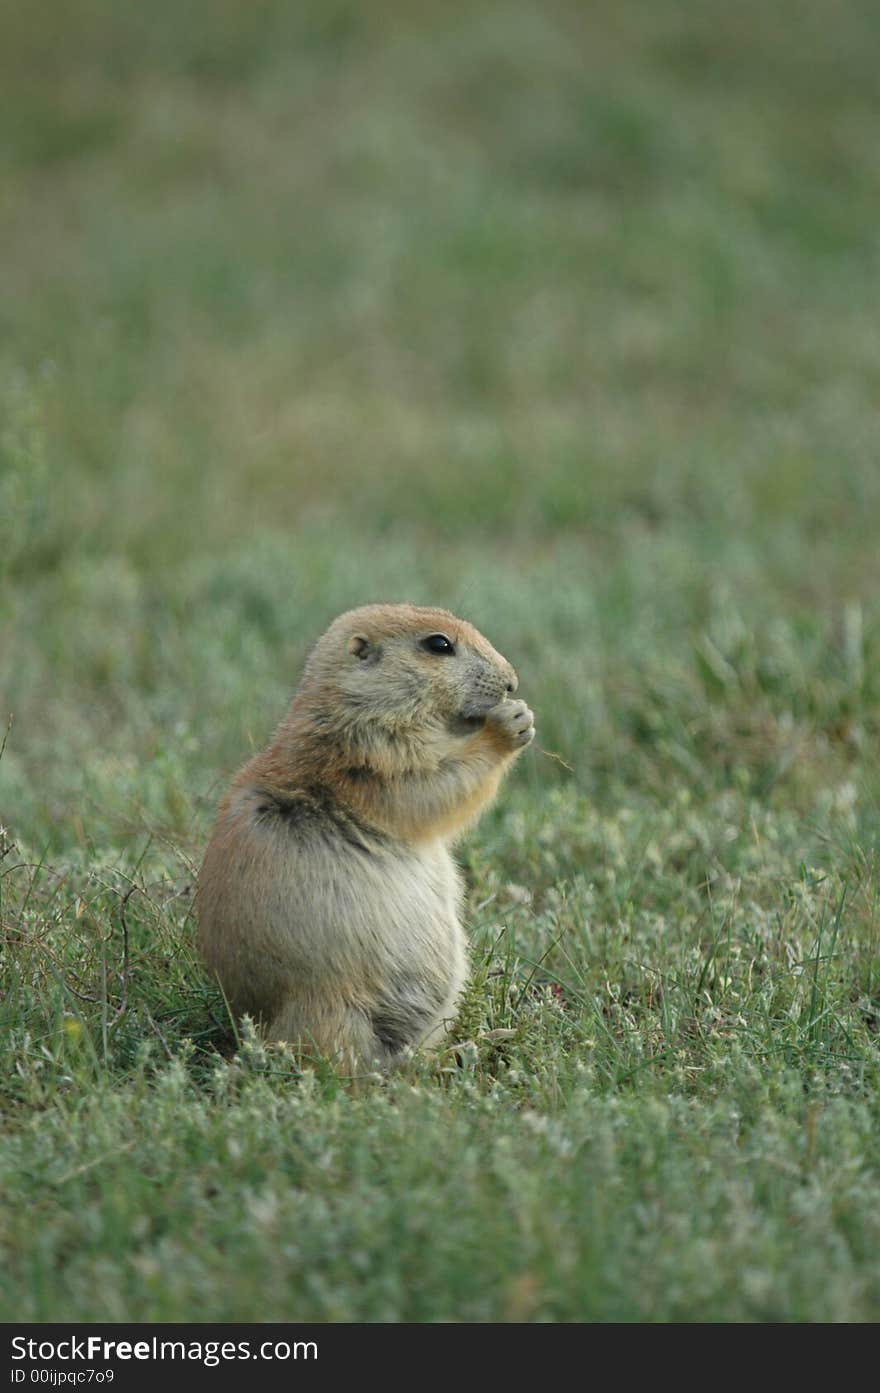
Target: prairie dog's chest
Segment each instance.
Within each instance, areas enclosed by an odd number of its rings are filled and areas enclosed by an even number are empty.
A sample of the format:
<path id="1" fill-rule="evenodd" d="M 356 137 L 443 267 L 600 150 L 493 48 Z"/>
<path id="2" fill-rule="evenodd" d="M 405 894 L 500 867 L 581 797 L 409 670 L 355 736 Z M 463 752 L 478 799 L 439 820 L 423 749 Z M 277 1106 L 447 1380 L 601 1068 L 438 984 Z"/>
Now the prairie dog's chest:
<path id="1" fill-rule="evenodd" d="M 360 866 L 355 882 L 362 896 L 367 893 L 390 917 L 410 924 L 414 918 L 456 919 L 460 908 L 461 886 L 458 869 L 445 846 L 438 842 L 415 849 L 405 848 L 387 849 Z"/>
<path id="2" fill-rule="evenodd" d="M 461 933 L 458 919 L 462 897 L 459 872 L 446 846 L 439 841 L 412 846 L 386 838 L 361 841 L 326 835 L 322 828 L 307 836 L 286 836 L 284 827 L 276 824 L 269 831 L 272 853 L 265 860 L 272 921 L 286 940 L 293 938 L 305 954 L 324 955 L 339 946 L 369 958 L 390 951 L 394 957 L 417 958 L 425 950 L 433 951 Z"/>
<path id="3" fill-rule="evenodd" d="M 439 844 L 427 851 L 389 848 L 367 856 L 348 857 L 343 888 L 314 908 L 317 912 L 299 917 L 300 930 L 310 937 L 319 923 L 315 953 L 325 964 L 337 960 L 378 981 L 401 981 L 433 975 L 445 979 L 448 963 L 458 958 L 464 937 L 458 916 L 460 898 L 458 872 L 448 852 Z"/>

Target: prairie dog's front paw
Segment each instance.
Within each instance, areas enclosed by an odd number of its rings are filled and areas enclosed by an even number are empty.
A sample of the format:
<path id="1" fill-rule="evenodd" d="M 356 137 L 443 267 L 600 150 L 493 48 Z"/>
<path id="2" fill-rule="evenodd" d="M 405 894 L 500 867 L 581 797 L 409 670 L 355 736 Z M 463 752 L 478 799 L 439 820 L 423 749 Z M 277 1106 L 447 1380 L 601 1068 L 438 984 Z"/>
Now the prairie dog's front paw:
<path id="1" fill-rule="evenodd" d="M 506 699 L 499 703 L 488 712 L 486 717 L 487 725 L 491 725 L 508 747 L 512 749 L 519 749 L 529 744 L 534 739 L 535 731 L 533 712 L 521 698 L 516 700 Z"/>

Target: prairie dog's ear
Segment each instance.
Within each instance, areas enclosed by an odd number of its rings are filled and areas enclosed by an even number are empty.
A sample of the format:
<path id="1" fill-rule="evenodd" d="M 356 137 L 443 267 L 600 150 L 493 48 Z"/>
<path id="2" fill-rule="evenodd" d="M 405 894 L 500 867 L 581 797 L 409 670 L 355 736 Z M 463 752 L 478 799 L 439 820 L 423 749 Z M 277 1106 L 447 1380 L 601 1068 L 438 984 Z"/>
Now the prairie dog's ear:
<path id="1" fill-rule="evenodd" d="M 369 663 L 376 663 L 381 655 L 381 647 L 362 634 L 350 638 L 348 647 L 351 654 L 360 660 Z"/>

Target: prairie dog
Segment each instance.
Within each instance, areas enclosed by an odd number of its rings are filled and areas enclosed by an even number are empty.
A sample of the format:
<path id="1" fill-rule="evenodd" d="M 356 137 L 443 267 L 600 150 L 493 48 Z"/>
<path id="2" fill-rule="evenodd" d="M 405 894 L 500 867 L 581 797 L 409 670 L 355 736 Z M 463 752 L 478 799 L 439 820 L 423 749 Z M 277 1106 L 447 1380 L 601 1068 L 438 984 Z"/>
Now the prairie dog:
<path id="1" fill-rule="evenodd" d="M 268 748 L 250 760 L 233 781 L 220 809 L 199 877 L 197 902 L 200 952 L 236 1012 L 254 1015 L 267 1038 L 291 1041 L 304 1052 L 334 1057 L 348 1070 L 392 1062 L 409 1046 L 437 1044 L 451 1023 L 468 973 L 465 936 L 459 921 L 462 885 L 448 846 L 494 797 L 503 773 L 534 736 L 533 715 L 523 700 L 512 699 L 518 680 L 513 668 L 474 627 L 445 610 L 389 603 L 357 608 L 338 617 L 313 648 L 292 703 Z"/>

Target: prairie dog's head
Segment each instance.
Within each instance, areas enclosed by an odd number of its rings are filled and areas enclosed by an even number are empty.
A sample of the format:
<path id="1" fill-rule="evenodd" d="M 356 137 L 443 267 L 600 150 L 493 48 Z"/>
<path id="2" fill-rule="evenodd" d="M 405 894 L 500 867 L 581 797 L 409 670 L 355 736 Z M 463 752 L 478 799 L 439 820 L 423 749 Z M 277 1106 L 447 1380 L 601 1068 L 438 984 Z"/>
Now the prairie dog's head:
<path id="1" fill-rule="evenodd" d="M 398 728 L 442 727 L 454 734 L 463 734 L 480 726 L 487 712 L 516 689 L 518 679 L 513 668 L 472 625 L 443 609 L 425 608 L 407 604 L 367 605 L 342 614 L 323 635 L 309 657 L 297 700 L 312 703 L 353 723 L 367 721 Z"/>

